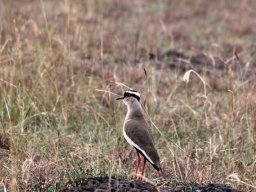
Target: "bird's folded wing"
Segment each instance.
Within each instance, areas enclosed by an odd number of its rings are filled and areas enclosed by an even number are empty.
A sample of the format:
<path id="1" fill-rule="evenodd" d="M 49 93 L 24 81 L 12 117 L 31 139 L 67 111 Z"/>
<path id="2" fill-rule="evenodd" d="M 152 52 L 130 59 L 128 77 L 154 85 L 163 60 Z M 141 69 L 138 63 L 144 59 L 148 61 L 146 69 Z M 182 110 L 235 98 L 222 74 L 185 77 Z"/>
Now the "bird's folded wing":
<path id="1" fill-rule="evenodd" d="M 132 145 L 144 155 L 151 164 L 157 165 L 159 162 L 159 157 L 157 152 L 154 146 L 153 139 L 152 135 L 146 122 L 139 122 L 135 120 L 129 120 L 131 121 L 127 121 L 125 124 L 124 130 L 126 134 L 133 143 L 129 143 Z"/>

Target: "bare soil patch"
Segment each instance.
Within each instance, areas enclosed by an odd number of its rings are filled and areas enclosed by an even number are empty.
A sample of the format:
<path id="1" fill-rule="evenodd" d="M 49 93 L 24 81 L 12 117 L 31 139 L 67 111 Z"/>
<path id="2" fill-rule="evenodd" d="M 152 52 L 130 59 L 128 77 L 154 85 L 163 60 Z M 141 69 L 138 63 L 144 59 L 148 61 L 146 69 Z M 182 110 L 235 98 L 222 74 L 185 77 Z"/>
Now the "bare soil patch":
<path id="1" fill-rule="evenodd" d="M 154 192 L 158 191 L 163 192 L 177 192 L 192 191 L 209 192 L 207 191 L 216 192 L 239 192 L 239 190 L 235 189 L 228 185 L 222 184 L 216 184 L 210 183 L 205 185 L 197 184 L 189 184 L 181 186 L 174 187 L 164 186 L 154 186 L 146 182 L 140 182 L 134 183 L 133 181 L 129 181 L 124 179 L 118 179 L 106 177 L 97 177 L 95 178 L 90 178 L 67 188 L 62 191 L 67 192 L 86 192 L 95 191 L 100 192 L 109 191 L 113 192 L 117 191 L 128 192 L 135 192 L 139 191 L 148 192 Z"/>

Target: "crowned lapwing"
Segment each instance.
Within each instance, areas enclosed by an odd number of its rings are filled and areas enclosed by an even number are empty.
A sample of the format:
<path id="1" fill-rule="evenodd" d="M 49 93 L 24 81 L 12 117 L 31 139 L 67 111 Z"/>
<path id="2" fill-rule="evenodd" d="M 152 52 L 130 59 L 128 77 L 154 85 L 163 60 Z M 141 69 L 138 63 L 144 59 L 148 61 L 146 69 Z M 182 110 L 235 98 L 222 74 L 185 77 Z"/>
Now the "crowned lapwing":
<path id="1" fill-rule="evenodd" d="M 127 142 L 136 149 L 138 160 L 135 171 L 134 180 L 136 182 L 138 169 L 141 161 L 140 154 L 144 157 L 143 165 L 140 180 L 142 181 L 143 176 L 145 167 L 147 160 L 157 171 L 161 170 L 159 156 L 156 149 L 154 145 L 152 134 L 146 121 L 144 118 L 143 113 L 142 107 L 140 103 L 140 95 L 137 91 L 133 90 L 129 90 L 124 93 L 123 97 L 117 98 L 117 100 L 123 100 L 123 101 L 127 107 L 127 112 L 124 123 L 123 128 L 123 134 Z"/>

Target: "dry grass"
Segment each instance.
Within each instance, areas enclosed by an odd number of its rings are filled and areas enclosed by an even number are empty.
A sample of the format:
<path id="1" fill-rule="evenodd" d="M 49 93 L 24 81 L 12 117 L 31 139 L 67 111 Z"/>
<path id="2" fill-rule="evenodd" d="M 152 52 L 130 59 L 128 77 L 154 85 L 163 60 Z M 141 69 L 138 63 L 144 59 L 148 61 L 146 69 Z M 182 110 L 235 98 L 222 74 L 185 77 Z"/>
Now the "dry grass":
<path id="1" fill-rule="evenodd" d="M 146 176 L 154 183 L 168 183 L 174 185 L 185 182 L 213 182 L 230 183 L 235 187 L 248 191 L 256 187 L 256 144 L 256 131 L 255 54 L 255 1 L 244 0 L 240 1 L 170 1 L 125 1 L 121 2 L 112 0 L 104 1 L 33 1 L 27 0 L 22 2 L 18 1 L 0 1 L 0 38 L 0 89 L 1 164 L 0 175 L 1 181 L 12 191 L 20 191 L 43 188 L 53 191 L 69 181 L 78 181 L 89 176 L 110 175 L 129 178 L 133 172 L 136 157 L 122 137 L 122 126 L 125 110 L 123 104 L 115 101 L 115 96 L 107 92 L 100 92 L 96 90 L 104 90 L 118 94 L 126 89 L 121 82 L 142 92 L 142 102 L 154 135 L 161 158 L 161 162 L 164 172 L 160 174 L 147 167 Z M 226 63 L 221 71 L 201 66 L 199 77 L 206 81 L 205 86 L 192 72 L 189 83 L 182 82 L 183 74 L 177 68 L 170 69 L 168 59 L 164 61 L 153 60 L 148 58 L 169 49 L 185 52 L 189 56 L 202 52 L 212 58 L 216 56 Z M 231 67 L 237 63 L 241 66 L 237 71 Z M 239 58 L 233 58 L 234 52 L 238 53 Z"/>

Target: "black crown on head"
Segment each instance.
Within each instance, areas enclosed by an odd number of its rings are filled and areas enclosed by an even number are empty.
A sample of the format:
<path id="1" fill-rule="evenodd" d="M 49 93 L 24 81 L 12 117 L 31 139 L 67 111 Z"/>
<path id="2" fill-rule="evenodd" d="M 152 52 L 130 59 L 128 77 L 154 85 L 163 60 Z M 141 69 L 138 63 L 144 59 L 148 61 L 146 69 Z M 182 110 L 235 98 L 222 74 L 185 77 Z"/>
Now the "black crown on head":
<path id="1" fill-rule="evenodd" d="M 138 91 L 131 89 L 124 92 L 124 97 L 130 97 L 131 96 L 135 98 L 139 101 L 140 101 L 140 95 Z"/>

